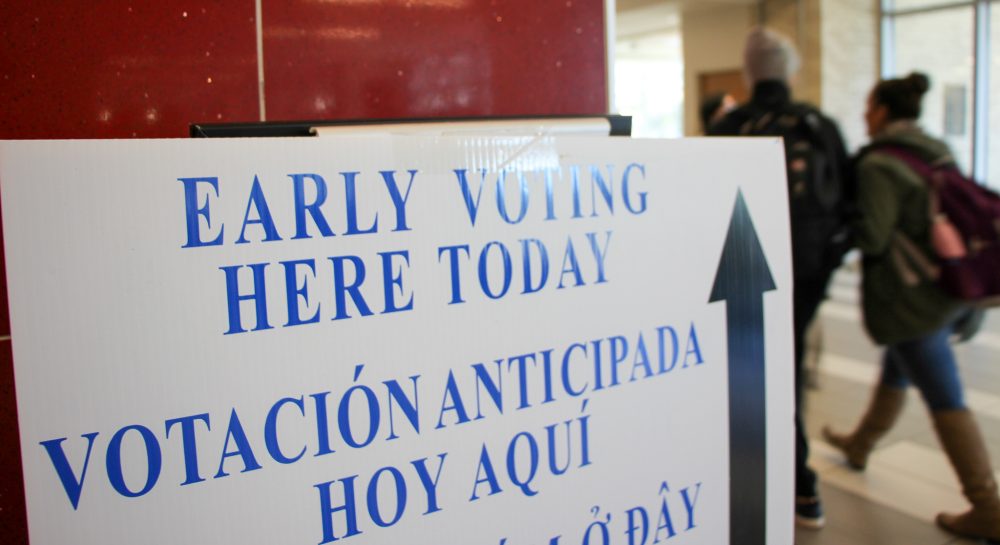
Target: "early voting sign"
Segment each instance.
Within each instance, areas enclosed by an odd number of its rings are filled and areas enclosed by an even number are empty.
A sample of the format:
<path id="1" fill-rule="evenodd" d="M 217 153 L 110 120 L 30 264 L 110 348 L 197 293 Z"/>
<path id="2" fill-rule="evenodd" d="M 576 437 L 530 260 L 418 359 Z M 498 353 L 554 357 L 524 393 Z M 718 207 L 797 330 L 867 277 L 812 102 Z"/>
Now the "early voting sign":
<path id="1" fill-rule="evenodd" d="M 790 250 L 781 141 L 361 137 L 308 139 L 2 142 L 0 176 L 16 382 L 30 537 L 34 544 L 431 544 L 516 545 L 784 544 L 792 542 L 792 371 Z"/>

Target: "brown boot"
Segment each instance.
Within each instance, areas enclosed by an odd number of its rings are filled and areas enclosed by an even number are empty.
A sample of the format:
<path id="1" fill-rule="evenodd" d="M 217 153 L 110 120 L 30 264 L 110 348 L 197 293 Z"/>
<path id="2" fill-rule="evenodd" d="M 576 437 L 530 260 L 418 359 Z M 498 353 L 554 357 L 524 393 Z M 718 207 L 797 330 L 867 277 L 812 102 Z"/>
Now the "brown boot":
<path id="1" fill-rule="evenodd" d="M 959 477 L 964 495 L 972 505 L 972 509 L 962 514 L 938 514 L 936 521 L 942 528 L 960 536 L 979 539 L 1000 540 L 1000 499 L 998 489 L 984 441 L 974 418 L 969 410 L 947 410 L 932 413 L 935 428 L 943 447 Z"/>
<path id="2" fill-rule="evenodd" d="M 901 388 L 894 388 L 878 385 L 875 390 L 866 413 L 862 417 L 856 429 L 850 434 L 837 433 L 828 427 L 823 427 L 822 434 L 826 441 L 843 452 L 849 465 L 855 469 L 864 470 L 869 455 L 876 443 L 880 439 L 891 429 L 902 410 L 906 396 L 906 390 Z"/>

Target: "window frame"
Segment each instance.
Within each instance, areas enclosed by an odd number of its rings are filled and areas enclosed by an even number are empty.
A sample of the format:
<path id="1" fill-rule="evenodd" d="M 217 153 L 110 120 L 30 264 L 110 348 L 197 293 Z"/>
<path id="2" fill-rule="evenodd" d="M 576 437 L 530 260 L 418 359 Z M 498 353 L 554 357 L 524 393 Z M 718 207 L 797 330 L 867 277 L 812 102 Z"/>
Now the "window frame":
<path id="1" fill-rule="evenodd" d="M 972 175 L 977 180 L 984 181 L 989 173 L 989 106 L 990 60 L 990 17 L 991 5 L 1000 0 L 972 0 L 904 9 L 895 9 L 895 0 L 881 0 L 879 5 L 880 27 L 880 76 L 884 78 L 895 77 L 895 24 L 897 19 L 911 15 L 958 9 L 974 8 L 973 92 L 972 109 Z"/>

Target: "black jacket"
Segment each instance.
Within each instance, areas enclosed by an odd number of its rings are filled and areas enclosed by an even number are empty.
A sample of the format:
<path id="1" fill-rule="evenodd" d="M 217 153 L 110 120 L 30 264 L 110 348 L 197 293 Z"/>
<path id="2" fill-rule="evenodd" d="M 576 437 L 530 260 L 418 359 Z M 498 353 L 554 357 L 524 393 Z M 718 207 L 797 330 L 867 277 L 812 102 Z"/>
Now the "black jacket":
<path id="1" fill-rule="evenodd" d="M 843 172 L 849 172 L 850 161 L 839 129 L 835 122 L 821 113 L 817 108 L 805 103 L 792 103 L 789 87 L 783 82 L 776 80 L 767 80 L 756 83 L 750 101 L 734 109 L 708 129 L 707 134 L 711 136 L 735 136 L 752 134 L 752 129 L 746 125 L 763 112 L 780 112 L 793 106 L 816 113 L 822 122 L 822 131 L 836 150 L 836 160 L 845 166 Z"/>
<path id="2" fill-rule="evenodd" d="M 808 156 L 817 158 L 809 162 L 814 165 L 821 165 L 825 176 L 803 176 L 801 169 L 794 177 L 792 167 L 796 161 L 789 160 L 788 173 L 793 261 L 795 276 L 825 276 L 837 266 L 841 257 L 849 244 L 847 226 L 855 198 L 854 172 L 842 136 L 835 122 L 809 104 L 791 101 L 790 90 L 783 81 L 769 80 L 756 83 L 749 102 L 738 107 L 710 127 L 706 133 L 711 136 L 779 135 L 784 137 L 786 148 L 793 147 L 796 142 L 806 140 L 813 143 Z M 819 180 L 824 183 L 808 184 L 802 180 Z"/>

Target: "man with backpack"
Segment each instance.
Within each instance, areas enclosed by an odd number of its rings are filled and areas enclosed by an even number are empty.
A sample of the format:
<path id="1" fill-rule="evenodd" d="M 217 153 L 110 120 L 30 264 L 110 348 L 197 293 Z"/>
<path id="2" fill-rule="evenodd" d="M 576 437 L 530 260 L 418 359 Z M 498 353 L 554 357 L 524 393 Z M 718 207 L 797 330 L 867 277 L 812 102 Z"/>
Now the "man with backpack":
<path id="1" fill-rule="evenodd" d="M 799 68 L 798 53 L 787 38 L 767 29 L 755 28 L 747 37 L 744 52 L 744 70 L 747 81 L 753 85 L 751 99 L 711 126 L 708 135 L 743 136 L 776 136 L 784 139 L 792 241 L 796 402 L 795 428 L 796 434 L 796 522 L 801 526 L 818 530 L 825 522 L 817 486 L 817 475 L 808 467 L 808 443 L 802 418 L 805 333 L 826 293 L 827 283 L 849 246 L 849 204 L 852 190 L 850 162 L 839 130 L 834 122 L 810 105 L 791 101 L 790 83 Z"/>

